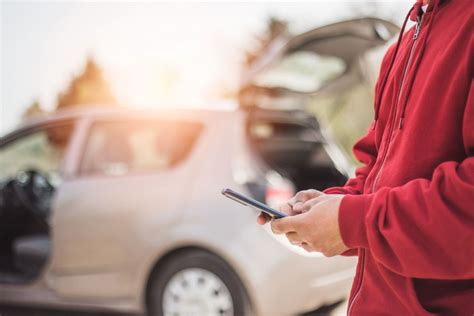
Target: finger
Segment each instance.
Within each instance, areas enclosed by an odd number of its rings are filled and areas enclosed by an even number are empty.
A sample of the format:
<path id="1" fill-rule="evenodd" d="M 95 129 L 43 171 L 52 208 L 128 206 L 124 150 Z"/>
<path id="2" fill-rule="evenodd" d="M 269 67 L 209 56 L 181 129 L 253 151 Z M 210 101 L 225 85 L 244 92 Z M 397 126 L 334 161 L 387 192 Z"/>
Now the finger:
<path id="1" fill-rule="evenodd" d="M 290 242 L 291 244 L 296 245 L 300 245 L 302 242 L 301 238 L 299 236 L 296 232 L 290 232 L 285 234 L 287 238 Z"/>
<path id="2" fill-rule="evenodd" d="M 306 202 L 299 202 L 301 201 L 297 202 L 293 205 L 293 208 L 294 212 L 298 213 L 302 213 L 304 210 L 304 206 Z"/>
<path id="3" fill-rule="evenodd" d="M 298 212 L 300 213 L 307 212 L 312 206 L 315 202 L 313 201 L 316 199 L 311 199 L 304 202 L 300 202 L 295 204 L 293 208 Z"/>
<path id="4" fill-rule="evenodd" d="M 307 189 L 309 190 L 304 190 L 297 192 L 293 198 L 289 200 L 289 204 L 294 207 L 297 204 L 295 203 L 301 202 L 303 203 L 310 199 L 311 199 L 320 195 L 324 193 L 321 192 L 313 189 Z"/>
<path id="5" fill-rule="evenodd" d="M 280 204 L 279 210 L 282 212 L 291 216 L 299 213 L 297 212 L 295 212 L 292 206 L 288 204 L 288 202 L 281 205 Z"/>
<path id="6" fill-rule="evenodd" d="M 304 242 L 302 242 L 299 246 L 308 252 L 312 252 L 313 250 L 308 243 Z"/>
<path id="7" fill-rule="evenodd" d="M 271 225 L 272 232 L 275 234 L 282 234 L 294 231 L 294 223 L 293 216 L 288 216 L 290 217 L 286 217 L 278 219 L 272 219 L 270 223 Z"/>
<path id="8" fill-rule="evenodd" d="M 271 219 L 272 218 L 268 215 L 262 212 L 258 215 L 257 219 L 257 223 L 261 225 L 263 225 L 270 221 Z"/>
<path id="9" fill-rule="evenodd" d="M 287 203 L 284 203 L 279 206 L 279 210 L 284 213 L 287 214 L 291 215 L 292 211 L 292 207 Z"/>
<path id="10" fill-rule="evenodd" d="M 298 212 L 303 213 L 308 211 L 315 205 L 319 203 L 324 200 L 326 195 L 324 194 L 316 197 L 307 201 L 304 203 L 300 203 L 300 205 L 294 207 Z"/>
<path id="11" fill-rule="evenodd" d="M 304 190 L 297 192 L 288 202 L 288 203 L 290 206 L 294 206 L 295 204 L 299 202 L 304 201 L 307 199 L 306 197 L 308 193 L 306 192 L 309 190 Z"/>

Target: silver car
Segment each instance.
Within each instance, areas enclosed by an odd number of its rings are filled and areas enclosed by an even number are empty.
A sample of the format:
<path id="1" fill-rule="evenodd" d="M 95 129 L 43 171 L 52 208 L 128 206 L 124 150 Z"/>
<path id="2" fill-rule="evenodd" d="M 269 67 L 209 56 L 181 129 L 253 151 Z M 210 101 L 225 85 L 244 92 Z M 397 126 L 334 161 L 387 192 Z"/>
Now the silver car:
<path id="1" fill-rule="evenodd" d="M 130 312 L 146 312 L 150 315 L 289 315 L 308 311 L 344 299 L 348 292 L 354 272 L 354 259 L 342 257 L 326 258 L 317 253 L 308 253 L 270 232 L 268 228 L 257 225 L 255 212 L 221 196 L 221 188 L 228 187 L 274 206 L 290 197 L 296 190 L 309 186 L 318 188 L 345 182 L 348 165 L 321 133 L 315 120 L 301 113 L 280 111 L 257 111 L 177 110 L 143 111 L 112 108 L 91 108 L 61 112 L 25 123 L 0 141 L 0 303 L 86 309 L 102 309 Z"/>

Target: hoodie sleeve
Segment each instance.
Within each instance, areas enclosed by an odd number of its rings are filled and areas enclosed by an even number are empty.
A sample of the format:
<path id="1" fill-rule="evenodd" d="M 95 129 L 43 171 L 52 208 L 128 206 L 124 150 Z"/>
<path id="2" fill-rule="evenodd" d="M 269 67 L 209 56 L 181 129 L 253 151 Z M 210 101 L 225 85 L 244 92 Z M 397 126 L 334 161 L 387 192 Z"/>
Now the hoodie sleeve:
<path id="1" fill-rule="evenodd" d="M 367 133 L 356 143 L 353 149 L 353 153 L 357 160 L 364 164 L 358 168 L 355 173 L 355 177 L 348 180 L 344 186 L 338 187 L 332 187 L 324 190 L 324 193 L 329 194 L 343 194 L 358 195 L 363 193 L 363 191 L 366 179 L 376 161 L 378 150 L 377 151 L 375 132 L 371 126 L 370 126 Z M 395 47 L 394 43 L 387 51 L 382 61 L 378 79 L 375 88 L 375 96 L 377 96 L 380 91 L 381 87 L 380 87 L 382 79 L 388 69 L 388 63 Z M 344 256 L 356 256 L 358 253 L 358 249 L 352 248 L 341 254 Z"/>
<path id="2" fill-rule="evenodd" d="M 449 161 L 441 164 L 435 169 L 431 179 L 415 179 L 397 188 L 384 188 L 372 194 L 364 195 L 346 195 L 342 200 L 339 212 L 341 234 L 344 241 L 350 248 L 368 248 L 376 260 L 389 269 L 399 274 L 415 278 L 450 279 L 467 279 L 474 278 L 474 153 L 474 87 L 471 79 L 471 83 L 463 120 L 463 139 L 468 157 L 462 162 Z"/>

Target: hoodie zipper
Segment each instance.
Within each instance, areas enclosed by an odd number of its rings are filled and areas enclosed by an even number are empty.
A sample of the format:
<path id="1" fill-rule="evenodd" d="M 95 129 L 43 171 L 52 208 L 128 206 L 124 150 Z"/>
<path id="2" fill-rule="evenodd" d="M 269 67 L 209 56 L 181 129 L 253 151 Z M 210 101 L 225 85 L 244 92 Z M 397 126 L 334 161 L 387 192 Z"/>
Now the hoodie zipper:
<path id="1" fill-rule="evenodd" d="M 424 15 L 417 18 L 417 22 L 409 55 L 407 62 L 405 66 L 401 84 L 400 87 L 397 98 L 397 101 L 393 115 L 391 119 L 389 134 L 387 140 L 387 144 L 383 154 L 382 163 L 377 171 L 376 175 L 371 188 L 371 193 L 374 193 L 375 191 L 378 180 L 387 158 L 391 140 L 393 133 L 396 119 L 398 110 L 398 107 L 403 90 L 405 84 L 405 80 L 407 75 L 408 69 L 412 61 L 413 56 L 417 41 L 421 28 L 423 20 Z"/>
<path id="2" fill-rule="evenodd" d="M 397 102 L 390 123 L 390 128 L 389 133 L 387 139 L 387 144 L 382 157 L 382 163 L 377 171 L 373 184 L 372 183 L 371 193 L 375 192 L 377 182 L 379 178 L 382 169 L 383 169 L 388 153 L 397 115 L 398 110 L 398 106 L 403 90 L 409 66 L 411 64 L 417 40 L 418 39 L 422 24 L 424 15 L 417 18 L 417 21 L 413 37 L 413 41 L 410 50 L 409 56 L 407 62 L 405 66 L 401 84 L 397 97 Z M 361 248 L 361 253 L 360 276 L 356 291 L 352 299 L 349 304 L 348 311 L 348 316 L 350 316 L 354 303 L 358 297 L 360 293 L 362 285 L 363 278 L 365 265 L 365 250 Z"/>
<path id="3" fill-rule="evenodd" d="M 349 316 L 351 313 L 353 305 L 357 298 L 360 293 L 364 271 L 365 261 L 365 250 L 362 248 L 361 247 L 360 261 L 361 259 L 359 273 L 360 275 L 359 280 L 357 285 L 357 289 L 352 299 L 349 304 L 348 311 L 347 315 Z"/>

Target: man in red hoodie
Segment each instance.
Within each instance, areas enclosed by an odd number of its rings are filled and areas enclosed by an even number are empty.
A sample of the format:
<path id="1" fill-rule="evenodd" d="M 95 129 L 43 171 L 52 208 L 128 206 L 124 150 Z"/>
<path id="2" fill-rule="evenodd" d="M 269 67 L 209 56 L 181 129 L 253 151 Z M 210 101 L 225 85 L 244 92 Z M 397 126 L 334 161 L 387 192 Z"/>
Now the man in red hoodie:
<path id="1" fill-rule="evenodd" d="M 324 193 L 313 190 L 301 191 L 281 209 L 293 216 L 271 221 L 273 233 L 285 234 L 290 241 L 309 251 L 319 251 L 328 256 L 339 255 L 358 255 L 359 262 L 349 301 L 348 315 L 473 315 L 474 311 L 474 88 L 473 80 L 474 64 L 474 0 L 430 0 L 426 8 L 420 1 L 413 6 L 404 22 L 398 42 L 389 48 L 383 60 L 375 92 L 375 119 L 368 132 L 354 147 L 354 154 L 364 164 L 344 186 L 327 189 Z M 404 34 L 408 17 L 417 23 Z M 269 220 L 262 213 L 257 222 L 263 224 Z"/>

